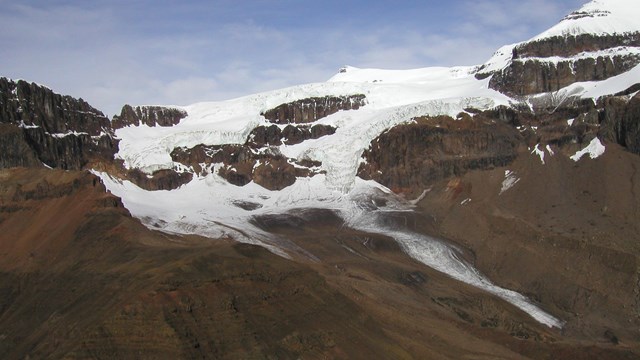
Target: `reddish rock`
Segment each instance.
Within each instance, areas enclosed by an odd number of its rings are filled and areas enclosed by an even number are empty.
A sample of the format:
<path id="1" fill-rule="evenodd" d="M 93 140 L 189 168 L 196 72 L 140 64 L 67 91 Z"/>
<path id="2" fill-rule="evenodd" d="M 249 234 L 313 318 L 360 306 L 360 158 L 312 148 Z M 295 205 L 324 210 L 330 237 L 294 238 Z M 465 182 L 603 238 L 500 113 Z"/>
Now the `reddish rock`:
<path id="1" fill-rule="evenodd" d="M 294 166 L 290 164 L 283 158 L 277 158 L 275 159 L 269 159 L 261 163 L 255 168 L 254 175 L 254 180 L 256 183 L 269 190 L 281 190 L 295 183 L 296 179 L 296 170 Z"/>
<path id="2" fill-rule="evenodd" d="M 143 189 L 152 191 L 161 190 L 172 190 L 176 189 L 192 180 L 193 174 L 188 172 L 180 173 L 173 170 L 166 169 L 155 171 L 152 175 L 148 175 L 137 169 L 133 169 L 128 171 L 126 175 L 128 179 Z"/>
<path id="3" fill-rule="evenodd" d="M 509 126 L 481 118 L 458 120 L 443 116 L 435 118 L 418 118 L 415 123 L 396 126 L 373 140 L 369 149 L 362 154 L 366 161 L 358 170 L 358 176 L 367 179 L 372 179 L 398 192 L 416 195 L 435 181 L 453 176 L 459 176 L 472 169 L 484 169 L 507 165 L 517 157 L 517 149 L 522 140 L 517 130 Z"/>
<path id="4" fill-rule="evenodd" d="M 272 125 L 268 127 L 264 126 L 259 126 L 252 130 L 247 140 L 247 144 L 255 148 L 259 148 L 267 146 L 278 146 L 282 144 L 282 132 L 277 125 Z"/>

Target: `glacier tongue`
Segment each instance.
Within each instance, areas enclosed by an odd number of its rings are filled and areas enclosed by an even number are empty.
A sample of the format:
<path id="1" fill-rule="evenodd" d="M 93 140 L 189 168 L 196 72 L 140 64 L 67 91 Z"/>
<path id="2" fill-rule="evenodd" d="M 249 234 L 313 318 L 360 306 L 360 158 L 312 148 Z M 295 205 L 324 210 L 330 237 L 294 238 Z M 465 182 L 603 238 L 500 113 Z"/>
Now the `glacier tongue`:
<path id="1" fill-rule="evenodd" d="M 563 328 L 564 322 L 547 313 L 532 303 L 529 299 L 517 292 L 500 287 L 494 284 L 470 264 L 459 257 L 459 250 L 447 243 L 435 238 L 410 231 L 403 226 L 389 225 L 384 220 L 390 216 L 402 216 L 403 212 L 411 211 L 410 205 L 394 196 L 386 189 L 380 188 L 367 188 L 362 182 L 360 187 L 355 189 L 349 197 L 351 201 L 339 211 L 347 226 L 358 230 L 386 235 L 396 240 L 407 254 L 418 261 L 459 281 L 477 287 L 503 299 L 527 313 L 537 321 L 549 327 Z M 372 209 L 367 204 L 371 203 L 371 195 L 374 191 L 379 195 L 385 192 L 389 195 L 388 200 L 383 208 Z"/>

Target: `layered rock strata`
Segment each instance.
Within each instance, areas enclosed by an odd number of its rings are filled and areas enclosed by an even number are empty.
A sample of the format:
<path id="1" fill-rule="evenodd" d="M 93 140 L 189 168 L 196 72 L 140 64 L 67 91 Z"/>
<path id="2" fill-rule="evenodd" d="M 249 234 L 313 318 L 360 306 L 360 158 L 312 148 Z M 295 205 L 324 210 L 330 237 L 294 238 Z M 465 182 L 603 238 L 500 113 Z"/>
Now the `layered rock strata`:
<path id="1" fill-rule="evenodd" d="M 101 112 L 92 107 L 83 100 L 57 94 L 46 87 L 20 80 L 16 82 L 0 77 L 0 136 L 2 140 L 0 162 L 1 167 L 28 166 L 47 166 L 65 169 L 81 169 L 91 162 L 112 160 L 117 148 L 117 141 L 114 137 L 109 119 Z"/>
<path id="2" fill-rule="evenodd" d="M 266 119 L 275 124 L 306 123 L 310 123 L 342 110 L 356 110 L 367 104 L 365 95 L 357 94 L 358 95 L 316 97 L 299 100 L 293 102 L 282 104 L 272 109 L 266 111 L 262 114 Z"/>

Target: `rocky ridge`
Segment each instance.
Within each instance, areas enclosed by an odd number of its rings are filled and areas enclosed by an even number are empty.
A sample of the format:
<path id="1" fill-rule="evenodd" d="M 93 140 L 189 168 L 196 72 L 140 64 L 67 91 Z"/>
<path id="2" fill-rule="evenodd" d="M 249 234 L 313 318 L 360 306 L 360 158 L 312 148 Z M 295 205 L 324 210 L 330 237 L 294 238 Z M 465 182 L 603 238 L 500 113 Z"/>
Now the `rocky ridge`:
<path id="1" fill-rule="evenodd" d="M 175 125 L 177 124 L 188 115 L 185 111 L 177 108 L 158 106 L 139 106 L 133 107 L 129 105 L 124 105 L 121 111 L 121 114 L 113 117 L 112 122 L 112 127 L 115 129 L 121 128 L 127 126 L 137 126 L 146 125 L 151 127 L 156 126 L 162 126 L 166 127 Z"/>
<path id="2" fill-rule="evenodd" d="M 83 100 L 57 94 L 48 88 L 21 80 L 16 82 L 0 77 L 0 122 L 3 154 L 0 158 L 1 167 L 24 166 L 47 166 L 65 169 L 81 169 L 91 162 L 110 161 L 118 150 L 118 143 L 114 136 L 109 119 L 101 112 L 92 107 Z"/>
<path id="3" fill-rule="evenodd" d="M 316 97 L 298 100 L 293 102 L 282 104 L 266 111 L 262 115 L 269 121 L 276 124 L 305 123 L 313 122 L 341 110 L 357 110 L 362 106 L 366 105 L 366 95 L 358 94 L 347 96 L 338 96 Z"/>

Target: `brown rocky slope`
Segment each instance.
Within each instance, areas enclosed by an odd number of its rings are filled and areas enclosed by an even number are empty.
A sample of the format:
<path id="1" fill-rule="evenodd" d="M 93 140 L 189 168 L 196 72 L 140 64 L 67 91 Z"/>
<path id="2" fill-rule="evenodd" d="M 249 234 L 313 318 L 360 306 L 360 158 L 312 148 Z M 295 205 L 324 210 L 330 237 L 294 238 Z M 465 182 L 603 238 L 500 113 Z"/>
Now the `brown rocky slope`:
<path id="1" fill-rule="evenodd" d="M 614 326 L 608 334 L 593 334 L 576 325 L 562 331 L 546 328 L 513 307 L 477 289 L 459 283 L 407 257 L 392 239 L 345 228 L 331 210 L 308 211 L 256 218 L 256 224 L 275 235 L 289 239 L 315 255 L 319 261 L 302 258 L 287 260 L 252 245 L 238 244 L 230 240 L 175 236 L 150 231 L 131 218 L 118 199 L 105 192 L 98 179 L 87 173 L 50 170 L 9 169 L 1 171 L 0 256 L 0 355 L 5 359 L 40 358 L 430 358 L 635 358 L 634 343 L 630 334 Z M 437 230 L 454 239 L 445 222 L 424 221 L 417 213 L 413 222 L 421 232 Z M 439 203 L 428 196 L 420 206 L 453 214 L 448 197 L 439 209 L 432 206 Z M 483 263 L 478 266 L 505 282 Z M 566 315 L 563 308 L 553 312 Z M 542 304 L 553 304 L 542 297 Z M 594 318 L 585 316 L 585 324 Z M 452 214 L 442 218 L 454 220 Z"/>

